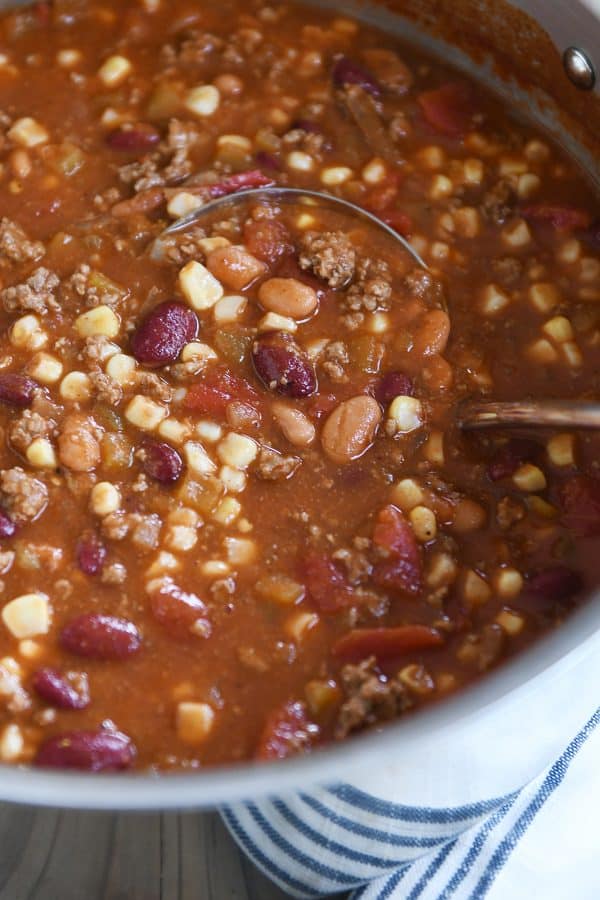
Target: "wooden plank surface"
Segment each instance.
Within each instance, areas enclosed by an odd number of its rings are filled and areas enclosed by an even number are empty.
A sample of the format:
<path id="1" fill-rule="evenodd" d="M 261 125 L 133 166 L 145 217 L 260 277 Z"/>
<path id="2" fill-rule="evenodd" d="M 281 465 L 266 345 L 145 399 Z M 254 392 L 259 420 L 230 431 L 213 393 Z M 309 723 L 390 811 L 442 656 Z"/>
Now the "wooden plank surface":
<path id="1" fill-rule="evenodd" d="M 287 897 L 250 864 L 236 847 L 217 814 L 116 814 L 44 810 L 0 804 L 0 900 L 282 900 Z"/>

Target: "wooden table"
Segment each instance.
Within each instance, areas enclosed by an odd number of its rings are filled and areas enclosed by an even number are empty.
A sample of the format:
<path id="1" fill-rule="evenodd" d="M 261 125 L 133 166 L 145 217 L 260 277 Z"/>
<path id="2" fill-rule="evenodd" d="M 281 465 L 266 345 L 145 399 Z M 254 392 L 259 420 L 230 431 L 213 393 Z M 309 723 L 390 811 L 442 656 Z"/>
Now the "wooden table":
<path id="1" fill-rule="evenodd" d="M 1 804 L 0 809 L 0 900 L 281 900 L 288 896 L 275 887 L 248 862 L 236 847 L 217 814 L 115 814 L 44 810 Z"/>

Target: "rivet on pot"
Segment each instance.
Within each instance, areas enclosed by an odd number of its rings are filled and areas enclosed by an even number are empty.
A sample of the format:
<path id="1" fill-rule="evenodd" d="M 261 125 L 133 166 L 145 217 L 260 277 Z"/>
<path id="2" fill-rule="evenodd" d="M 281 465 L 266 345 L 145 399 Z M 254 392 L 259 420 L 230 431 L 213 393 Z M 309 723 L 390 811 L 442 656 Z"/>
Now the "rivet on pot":
<path id="1" fill-rule="evenodd" d="M 590 59 L 581 49 L 571 46 L 564 51 L 563 58 L 563 65 L 566 73 L 571 82 L 579 89 L 586 90 L 590 90 L 594 87 L 596 79 L 595 71 Z"/>

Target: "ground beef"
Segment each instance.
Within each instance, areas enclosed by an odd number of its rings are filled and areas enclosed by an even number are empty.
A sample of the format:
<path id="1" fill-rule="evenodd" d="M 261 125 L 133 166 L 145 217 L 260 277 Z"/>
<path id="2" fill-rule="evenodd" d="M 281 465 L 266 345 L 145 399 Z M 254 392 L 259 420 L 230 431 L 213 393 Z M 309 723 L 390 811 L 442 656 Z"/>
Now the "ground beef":
<path id="1" fill-rule="evenodd" d="M 225 41 L 221 38 L 209 32 L 186 32 L 185 37 L 179 42 L 166 45 L 161 50 L 162 61 L 169 65 L 178 64 L 184 67 L 201 65 L 206 63 L 210 57 L 224 49 Z"/>
<path id="2" fill-rule="evenodd" d="M 502 178 L 491 187 L 484 195 L 480 207 L 481 213 L 485 219 L 495 225 L 500 226 L 513 215 L 516 207 L 518 198 L 515 190 L 512 184 L 506 179 Z"/>
<path id="3" fill-rule="evenodd" d="M 57 424 L 53 419 L 49 419 L 42 416 L 36 412 L 29 410 L 25 410 L 19 417 L 10 424 L 8 431 L 8 435 L 11 446 L 24 456 L 31 443 L 37 438 L 49 438 L 55 435 L 57 431 Z"/>
<path id="4" fill-rule="evenodd" d="M 6 509 L 8 513 L 14 521 L 20 524 L 37 519 L 44 511 L 48 503 L 48 491 L 45 484 L 19 467 L 0 472 L 0 494 L 2 507 Z"/>
<path id="5" fill-rule="evenodd" d="M 369 576 L 373 567 L 369 559 L 365 553 L 355 548 L 342 548 L 334 552 L 333 558 L 342 563 L 346 571 L 349 581 L 354 585 L 366 580 Z"/>
<path id="6" fill-rule="evenodd" d="M 99 364 L 104 363 L 114 354 L 114 345 L 107 337 L 98 335 L 86 338 L 83 350 L 83 354 L 86 360 L 93 365 L 99 366 Z"/>
<path id="7" fill-rule="evenodd" d="M 155 373 L 141 371 L 136 374 L 136 385 L 140 392 L 148 396 L 155 400 L 163 402 L 170 402 L 173 398 L 173 389 Z"/>
<path id="8" fill-rule="evenodd" d="M 422 269 L 418 268 L 409 272 L 404 279 L 404 286 L 411 295 L 424 300 L 431 306 L 445 306 L 442 284 L 437 280 L 428 272 Z"/>
<path id="9" fill-rule="evenodd" d="M 523 505 L 520 501 L 509 496 L 506 496 L 498 502 L 496 517 L 498 524 L 502 530 L 508 530 L 515 524 L 520 521 L 525 517 L 525 509 Z"/>
<path id="10" fill-rule="evenodd" d="M 119 168 L 119 177 L 124 184 L 132 185 L 136 193 L 144 191 L 154 187 L 164 187 L 165 181 L 160 168 L 161 158 L 158 154 L 154 154 L 141 160 L 126 164 Z"/>
<path id="11" fill-rule="evenodd" d="M 323 153 L 331 149 L 331 143 L 323 133 L 314 131 L 308 131 L 301 128 L 294 128 L 282 136 L 282 143 L 286 151 L 295 150 L 299 150 L 309 155 L 314 159 L 318 161 L 322 159 Z"/>
<path id="12" fill-rule="evenodd" d="M 345 368 L 349 363 L 349 355 L 346 345 L 341 341 L 333 341 L 328 343 L 324 351 L 320 364 L 322 369 L 331 380 L 338 383 L 346 381 L 347 377 Z"/>
<path id="13" fill-rule="evenodd" d="M 344 298 L 343 307 L 350 312 L 373 312 L 377 310 L 389 309 L 392 294 L 391 277 L 388 265 L 383 261 L 375 261 L 369 258 L 362 258 L 356 268 L 356 283 L 351 285 Z"/>
<path id="14" fill-rule="evenodd" d="M 162 526 L 162 522 L 160 518 L 157 514 L 150 514 L 146 515 L 136 514 L 131 514 L 130 519 L 132 526 L 132 533 L 131 537 L 132 541 L 139 550 L 146 552 L 156 549 L 159 545 L 160 533 Z"/>
<path id="15" fill-rule="evenodd" d="M 341 682 L 346 698 L 341 707 L 335 729 L 335 739 L 344 739 L 351 733 L 395 718 L 411 706 L 411 700 L 405 688 L 397 678 L 388 679 L 378 671 L 375 658 L 371 657 L 357 665 L 346 665 L 341 671 Z"/>
<path id="16" fill-rule="evenodd" d="M 302 269 L 311 271 L 324 280 L 333 288 L 340 288 L 346 285 L 354 276 L 356 264 L 356 252 L 348 236 L 342 232 L 325 232 L 321 233 L 310 231 L 303 236 L 299 263 Z"/>
<path id="17" fill-rule="evenodd" d="M 38 267 L 25 282 L 5 288 L 0 293 L 0 300 L 7 312 L 33 312 L 43 316 L 50 311 L 57 311 L 60 307 L 55 295 L 56 290 L 60 283 L 59 278 L 51 271 L 43 267 Z"/>
<path id="18" fill-rule="evenodd" d="M 190 148 L 199 140 L 199 133 L 195 125 L 174 119 L 170 123 L 167 138 L 161 145 L 158 151 L 139 160 L 120 167 L 119 176 L 122 182 L 133 186 L 136 194 L 151 188 L 177 184 L 192 174 L 193 165 L 189 157 Z"/>
<path id="19" fill-rule="evenodd" d="M 273 449 L 268 447 L 262 447 L 259 454 L 255 473 L 257 477 L 263 480 L 270 481 L 285 480 L 292 476 L 301 464 L 301 459 L 293 456 L 284 456 Z"/>
<path id="20" fill-rule="evenodd" d="M 123 398 L 123 389 L 116 381 L 106 374 L 99 368 L 99 367 L 95 367 L 89 372 L 89 376 L 96 392 L 98 399 L 105 404 L 112 407 L 117 406 Z"/>
<path id="21" fill-rule="evenodd" d="M 160 241 L 161 251 L 166 261 L 179 266 L 184 264 L 191 259 L 199 261 L 204 261 L 205 253 L 201 249 L 200 244 L 207 236 L 206 232 L 203 228 L 195 227 L 188 231 L 169 235 Z"/>
<path id="22" fill-rule="evenodd" d="M 503 285 L 510 287 L 515 285 L 520 279 L 524 270 L 524 266 L 522 261 L 516 257 L 506 256 L 491 260 L 491 265 L 495 278 Z"/>
<path id="23" fill-rule="evenodd" d="M 113 308 L 123 299 L 125 292 L 108 279 L 93 272 L 90 266 L 86 264 L 81 264 L 63 285 L 63 291 L 66 295 L 71 294 L 84 300 L 85 304 L 90 307 L 96 307 L 100 305 L 107 305 Z M 93 281 L 90 276 L 94 276 Z"/>
<path id="24" fill-rule="evenodd" d="M 129 532 L 131 524 L 129 516 L 121 512 L 117 511 L 106 516 L 102 519 L 101 528 L 103 534 L 107 539 L 117 541 L 123 540 Z"/>
<path id="25" fill-rule="evenodd" d="M 11 713 L 18 713 L 28 709 L 31 705 L 31 699 L 22 684 L 20 676 L 7 665 L 0 663 L 0 698 Z"/>
<path id="26" fill-rule="evenodd" d="M 20 263 L 36 260 L 44 255 L 45 249 L 43 243 L 36 241 L 31 241 L 21 227 L 16 223 L 4 217 L 0 222 L 0 264 L 9 262 Z"/>
<path id="27" fill-rule="evenodd" d="M 126 580 L 127 576 L 127 568 L 121 563 L 115 562 L 106 565 L 103 567 L 101 575 L 102 584 L 117 585 L 123 584 Z"/>

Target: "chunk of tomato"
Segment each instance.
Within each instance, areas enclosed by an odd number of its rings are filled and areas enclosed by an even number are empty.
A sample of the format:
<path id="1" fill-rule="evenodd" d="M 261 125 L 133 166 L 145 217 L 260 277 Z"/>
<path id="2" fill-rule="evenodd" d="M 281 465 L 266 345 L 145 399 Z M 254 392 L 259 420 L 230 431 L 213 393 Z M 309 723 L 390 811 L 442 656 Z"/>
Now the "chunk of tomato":
<path id="1" fill-rule="evenodd" d="M 546 204 L 534 204 L 521 209 L 521 215 L 527 220 L 543 225 L 547 225 L 558 231 L 565 231 L 590 228 L 593 219 L 589 212 L 581 208 Z"/>
<path id="2" fill-rule="evenodd" d="M 417 97 L 417 101 L 427 122 L 439 133 L 456 138 L 462 136 L 469 129 L 475 109 L 473 92 L 464 82 L 450 82 L 438 88 L 423 92 Z"/>
<path id="3" fill-rule="evenodd" d="M 351 605 L 353 601 L 353 593 L 351 587 L 347 581 L 341 568 L 332 558 L 323 553 L 311 552 L 305 558 L 302 566 L 307 595 L 320 610 L 325 613 L 335 613 Z"/>
<path id="4" fill-rule="evenodd" d="M 422 565 L 421 554 L 413 530 L 401 511 L 393 505 L 388 505 L 381 510 L 374 530 L 373 543 L 387 554 L 387 558 L 380 562 L 374 567 L 373 576 L 375 583 L 384 589 L 403 592 L 414 595 L 419 593 L 422 587 Z"/>
<path id="5" fill-rule="evenodd" d="M 442 635 L 436 629 L 423 625 L 413 624 L 387 628 L 358 629 L 350 631 L 336 642 L 333 647 L 333 655 L 345 662 L 358 662 L 374 655 L 378 661 L 396 658 L 405 654 L 429 649 L 441 646 L 444 642 Z"/>
<path id="6" fill-rule="evenodd" d="M 246 380 L 223 367 L 214 367 L 202 376 L 202 380 L 192 385 L 185 398 L 184 405 L 187 409 L 221 417 L 225 415 L 228 404 L 234 401 L 240 401 L 252 406 L 257 407 L 259 400 L 259 394 Z"/>
<path id="7" fill-rule="evenodd" d="M 255 757 L 260 760 L 281 759 L 308 751 L 318 736 L 318 727 L 309 722 L 304 704 L 290 701 L 275 709 L 268 718 L 261 734 L 255 753 Z"/>

